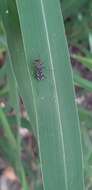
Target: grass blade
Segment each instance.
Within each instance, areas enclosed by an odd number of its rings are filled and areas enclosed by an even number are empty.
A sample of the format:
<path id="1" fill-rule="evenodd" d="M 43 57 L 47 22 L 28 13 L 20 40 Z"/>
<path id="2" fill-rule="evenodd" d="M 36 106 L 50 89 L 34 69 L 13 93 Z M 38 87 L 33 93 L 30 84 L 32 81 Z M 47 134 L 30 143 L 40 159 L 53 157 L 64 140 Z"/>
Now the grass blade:
<path id="1" fill-rule="evenodd" d="M 85 65 L 88 69 L 92 69 L 92 58 L 89 58 L 78 55 L 72 54 L 74 55 L 71 55 L 72 58 L 78 61 L 83 64 L 84 64 L 84 67 Z"/>
<path id="2" fill-rule="evenodd" d="M 0 5 L 1 11 L 2 13 L 3 11 L 3 15 L 5 19 L 6 20 L 9 15 L 9 19 L 7 23 L 5 20 L 5 23 L 4 23 L 7 29 L 8 39 L 9 40 L 8 42 L 9 50 L 11 54 L 11 60 L 12 58 L 14 72 L 16 76 L 16 78 L 19 88 L 20 94 L 21 94 L 28 112 L 29 118 L 31 121 L 33 127 L 34 129 L 36 125 L 35 120 L 36 122 L 35 114 L 35 110 L 33 94 L 33 89 L 30 75 L 27 64 L 24 63 L 27 63 L 27 58 L 25 55 L 23 44 L 21 36 L 20 28 L 17 15 L 16 13 L 16 9 L 15 2 L 10 0 L 7 5 L 7 1 L 6 0 L 2 3 L 1 1 L 1 7 Z M 12 25 L 13 26 L 10 30 L 10 25 Z M 14 49 L 12 46 L 14 43 Z M 16 63 L 18 63 L 18 68 L 16 64 Z M 7 10 L 9 10 L 8 14 L 7 11 Z M 30 109 L 31 106 L 31 111 Z M 13 22 L 13 25 L 12 24 Z"/>
<path id="3" fill-rule="evenodd" d="M 60 4 L 58 0 L 53 0 L 53 2 L 48 0 L 46 1 L 42 0 L 38 1 L 35 0 L 21 1 L 16 0 L 23 40 L 23 44 L 21 46 L 22 41 L 20 41 L 21 35 L 18 37 L 19 30 L 16 36 L 15 23 L 12 14 L 14 15 L 14 11 L 11 11 L 10 7 L 8 6 L 9 14 L 5 18 L 4 22 L 6 29 L 9 48 L 13 62 L 14 72 L 15 70 L 17 80 L 19 84 L 21 80 L 20 73 L 25 77 L 25 81 L 29 88 L 33 88 L 33 94 L 36 118 L 36 122 L 38 138 L 40 154 L 41 166 L 42 170 L 43 178 L 44 189 L 49 190 L 47 189 L 79 190 L 83 190 L 84 186 L 83 179 L 83 169 L 81 143 L 80 136 L 80 132 L 77 113 L 74 98 L 73 82 L 72 79 L 68 53 L 66 41 L 64 31 L 63 20 L 62 18 Z M 38 58 L 41 59 L 45 67 L 44 71 L 46 78 L 42 81 L 38 81 L 33 74 L 33 68 L 32 70 L 33 61 Z M 23 73 L 18 71 L 18 65 L 20 59 L 21 61 L 22 70 L 28 68 L 30 74 L 32 85 L 29 85 L 30 79 Z M 16 49 L 20 51 L 20 47 L 22 52 L 24 51 L 28 61 L 24 63 L 24 58 L 23 54 L 17 53 Z M 11 3 L 11 1 L 9 0 L 8 5 Z M 17 37 L 18 41 L 14 40 Z M 13 53 L 13 46 L 15 50 Z M 30 106 L 30 112 L 32 107 Z M 53 10 L 52 7 L 52 2 L 53 4 Z M 27 95 L 29 92 L 27 90 Z M 22 95 L 24 96 L 22 91 Z"/>
<path id="4" fill-rule="evenodd" d="M 91 81 L 89 81 L 86 79 L 82 78 L 78 72 L 74 72 L 73 75 L 75 85 L 77 85 L 89 91 L 92 91 L 92 85 Z"/>

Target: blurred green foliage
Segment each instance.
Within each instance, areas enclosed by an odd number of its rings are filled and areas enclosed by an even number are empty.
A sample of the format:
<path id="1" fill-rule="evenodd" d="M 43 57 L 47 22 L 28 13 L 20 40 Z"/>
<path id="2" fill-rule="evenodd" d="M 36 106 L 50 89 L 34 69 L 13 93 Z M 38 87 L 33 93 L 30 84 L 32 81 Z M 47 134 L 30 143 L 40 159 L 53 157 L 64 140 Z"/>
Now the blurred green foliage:
<path id="1" fill-rule="evenodd" d="M 91 63 L 92 65 L 92 1 L 90 0 L 61 0 L 61 7 L 64 19 L 65 25 L 65 29 L 69 47 L 71 59 L 71 62 L 73 58 L 74 65 L 77 62 L 81 64 L 88 69 L 89 69 L 89 73 L 90 72 L 92 68 Z M 83 145 L 85 169 L 85 180 L 86 188 L 87 190 L 92 189 L 92 111 L 87 111 L 89 110 L 82 108 L 84 107 L 79 107 L 79 115 L 81 126 L 81 132 L 83 139 Z M 9 80 L 9 74 L 7 71 L 7 66 L 8 64 L 6 60 L 6 64 L 2 67 L 0 69 L 0 99 L 2 100 L 3 98 L 8 99 L 8 104 L 2 111 L 1 109 L 0 115 L 1 121 L 3 117 L 3 122 L 6 122 L 6 126 L 8 121 L 10 126 L 12 121 L 15 125 L 16 123 L 16 117 L 12 116 L 8 118 L 8 116 L 6 119 L 5 115 L 9 112 L 11 105 L 10 107 L 9 97 L 11 93 L 11 89 L 8 82 Z M 82 95 L 84 95 L 86 91 L 87 92 L 92 91 L 92 82 L 87 80 L 86 78 L 84 79 L 79 72 L 78 70 L 74 76 L 74 81 L 77 86 L 82 86 L 80 87 L 84 89 Z M 7 48 L 5 33 L 4 28 L 2 23 L 2 19 L 0 19 L 0 53 L 5 52 Z M 8 151 L 7 151 L 10 145 L 9 146 L 9 141 L 1 139 L 0 142 L 0 147 L 3 153 L 3 154 L 7 155 L 8 160 L 12 163 L 13 163 L 14 158 L 15 154 L 11 156 Z M 27 119 L 21 119 L 22 125 L 26 127 L 24 128 L 29 128 L 30 124 Z M 4 81 L 3 86 L 2 84 L 2 80 Z M 9 130 L 9 134 L 12 135 L 10 132 Z M 11 149 L 12 151 L 12 147 L 11 145 Z M 7 78 L 7 80 L 4 79 Z M 80 65 L 79 68 L 80 70 Z M 74 72 L 75 74 L 75 69 Z"/>

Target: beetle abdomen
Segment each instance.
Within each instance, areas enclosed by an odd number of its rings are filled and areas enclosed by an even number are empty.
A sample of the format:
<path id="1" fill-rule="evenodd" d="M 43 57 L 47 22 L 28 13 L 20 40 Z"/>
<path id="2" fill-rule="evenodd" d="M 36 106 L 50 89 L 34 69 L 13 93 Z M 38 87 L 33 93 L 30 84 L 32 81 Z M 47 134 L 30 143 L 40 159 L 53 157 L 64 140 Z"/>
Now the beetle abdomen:
<path id="1" fill-rule="evenodd" d="M 45 79 L 43 68 L 44 70 L 43 64 L 40 59 L 38 59 L 34 61 L 35 69 L 35 78 L 38 80 L 44 80 L 44 77 Z"/>

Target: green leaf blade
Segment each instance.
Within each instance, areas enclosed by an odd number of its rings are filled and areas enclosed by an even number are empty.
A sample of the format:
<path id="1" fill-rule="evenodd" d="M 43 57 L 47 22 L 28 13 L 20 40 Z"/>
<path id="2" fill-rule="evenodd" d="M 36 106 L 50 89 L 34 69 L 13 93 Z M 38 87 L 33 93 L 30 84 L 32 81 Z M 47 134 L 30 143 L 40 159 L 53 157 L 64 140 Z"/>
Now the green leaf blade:
<path id="1" fill-rule="evenodd" d="M 40 56 L 45 63 L 46 59 L 46 68 L 48 66 L 47 77 L 44 84 L 39 84 L 33 80 L 34 85 L 39 93 L 39 97 L 36 98 L 36 102 L 38 118 L 38 130 L 40 145 L 40 152 L 42 161 L 42 165 L 43 177 L 46 189 L 56 189 L 61 187 L 62 184 L 63 189 L 83 189 L 82 172 L 80 176 L 80 172 L 82 171 L 81 156 L 81 150 L 79 150 L 80 145 L 80 133 L 78 127 L 78 120 L 76 124 L 77 115 L 75 106 L 74 99 L 72 84 L 72 80 L 70 68 L 68 60 L 69 59 L 65 37 L 63 24 L 60 7 L 58 1 L 53 1 L 53 10 L 52 7 L 52 1 L 48 2 L 48 1 L 41 0 L 41 2 L 29 1 L 27 5 L 25 0 L 22 5 L 21 2 L 17 1 L 16 0 L 19 14 L 22 35 L 26 49 L 27 56 L 29 56 L 29 49 L 31 49 L 31 61 Z M 30 6 L 32 9 L 30 15 L 30 20 L 31 21 L 27 20 L 30 10 Z M 44 163 L 44 159 L 48 160 L 47 164 Z M 78 168 L 76 168 L 76 161 L 78 164 Z M 34 30 L 35 32 L 35 41 L 34 38 Z M 49 158 L 53 158 L 51 162 Z M 73 110 L 72 115 L 70 110 Z M 46 164 L 49 168 L 47 170 Z M 75 151 L 75 147 L 76 145 L 76 154 Z M 67 110 L 65 105 L 65 104 L 67 105 Z M 41 110 L 44 110 L 43 114 Z M 47 113 L 49 109 L 49 115 Z M 70 138 L 72 133 L 72 139 Z M 73 147 L 73 141 L 75 144 Z M 54 155 L 54 149 L 56 150 Z M 53 180 L 51 183 L 51 177 Z M 46 119 L 46 124 L 44 123 Z M 34 17 L 34 21 L 32 20 Z M 55 174 L 55 170 L 57 171 Z M 67 77 L 64 76 L 67 75 Z M 61 175 L 64 174 L 64 176 Z"/>

